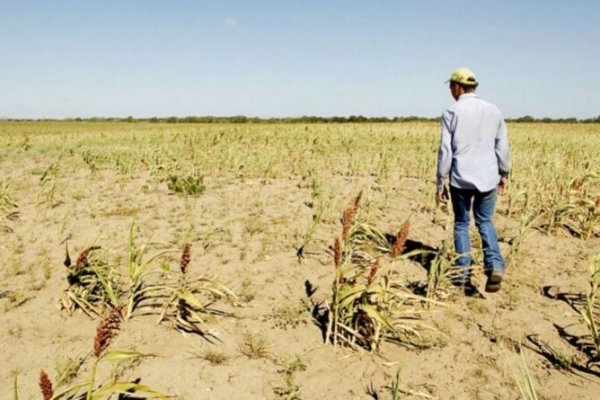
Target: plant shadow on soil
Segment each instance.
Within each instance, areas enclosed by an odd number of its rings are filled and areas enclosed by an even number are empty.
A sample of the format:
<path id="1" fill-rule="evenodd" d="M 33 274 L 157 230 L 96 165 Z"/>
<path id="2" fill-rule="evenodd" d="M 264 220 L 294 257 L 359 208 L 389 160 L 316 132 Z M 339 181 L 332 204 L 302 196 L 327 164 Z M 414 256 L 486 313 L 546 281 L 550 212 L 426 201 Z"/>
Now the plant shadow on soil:
<path id="1" fill-rule="evenodd" d="M 148 398 L 146 397 L 139 397 L 135 396 L 135 390 L 131 389 L 130 389 L 126 391 L 128 392 L 126 393 L 121 393 L 117 398 L 117 400 L 143 400 Z M 131 381 L 131 382 L 136 384 L 140 384 L 141 380 L 141 378 L 137 378 Z"/>
<path id="2" fill-rule="evenodd" d="M 570 359 L 561 354 L 546 342 L 542 340 L 536 335 L 528 335 L 527 337 L 528 343 L 523 344 L 524 347 L 532 351 L 545 358 L 551 365 L 559 370 L 570 372 L 580 376 L 582 376 L 574 371 L 576 371 L 595 376 L 600 378 L 600 371 L 593 369 L 594 365 L 591 361 L 582 365 L 574 359 Z M 555 327 L 558 331 L 561 338 L 565 329 L 555 325 Z M 564 339 L 568 341 L 572 338 L 580 339 L 582 338 L 567 334 L 569 338 Z M 578 343 L 575 347 L 581 347 Z"/>
<path id="3" fill-rule="evenodd" d="M 409 253 L 415 251 L 419 251 L 419 253 L 408 257 L 409 260 L 418 263 L 427 273 L 429 275 L 432 264 L 440 250 L 440 248 L 433 247 L 422 242 L 409 239 L 407 239 L 403 253 Z M 469 297 L 477 297 L 475 298 L 485 299 L 485 297 L 477 288 L 472 285 L 463 286 L 463 283 L 454 281 L 450 283 L 455 286 L 463 288 L 465 295 Z M 427 282 L 415 281 L 409 284 L 408 288 L 412 290 L 415 295 L 427 296 Z M 389 234 L 385 234 L 387 241 L 393 246 L 396 240 L 396 236 Z"/>
<path id="4" fill-rule="evenodd" d="M 310 309 L 311 315 L 313 319 L 314 324 L 321 330 L 322 340 L 325 342 L 327 339 L 327 325 L 329 316 L 329 312 L 327 308 L 323 306 L 322 302 L 316 302 L 312 296 L 316 292 L 318 288 L 316 287 L 307 279 L 304 283 L 305 293 L 307 297 L 310 302 Z"/>
<path id="5" fill-rule="evenodd" d="M 560 292 L 558 286 L 548 285 L 542 288 L 542 294 L 549 299 L 562 301 L 569 305 L 573 310 L 579 314 L 581 309 L 585 306 L 585 297 L 582 293 L 578 293 Z"/>
<path id="6" fill-rule="evenodd" d="M 526 347 L 547 359 L 551 364 L 557 368 L 571 372 L 577 371 L 600 377 L 600 360 L 589 340 L 589 335 L 577 335 L 568 331 L 568 326 L 561 326 L 555 323 L 553 325 L 560 337 L 570 345 L 573 349 L 587 357 L 588 361 L 582 364 L 574 358 L 569 359 L 558 352 L 546 342 L 538 338 L 536 334 L 527 336 L 529 343 L 525 344 Z M 585 296 L 581 293 L 560 292 L 556 286 L 544 286 L 541 290 L 542 294 L 549 299 L 562 301 L 569 305 L 579 315 L 585 304 Z"/>

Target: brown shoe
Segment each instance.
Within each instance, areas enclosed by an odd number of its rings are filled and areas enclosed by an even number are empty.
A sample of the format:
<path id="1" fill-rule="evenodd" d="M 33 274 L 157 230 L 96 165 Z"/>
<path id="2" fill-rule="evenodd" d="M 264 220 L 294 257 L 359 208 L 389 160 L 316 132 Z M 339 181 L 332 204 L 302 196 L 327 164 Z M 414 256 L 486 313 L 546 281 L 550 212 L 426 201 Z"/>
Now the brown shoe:
<path id="1" fill-rule="evenodd" d="M 496 271 L 492 271 L 488 276 L 488 278 L 485 287 L 485 291 L 489 293 L 492 293 L 497 292 L 500 290 L 503 277 L 502 273 Z"/>

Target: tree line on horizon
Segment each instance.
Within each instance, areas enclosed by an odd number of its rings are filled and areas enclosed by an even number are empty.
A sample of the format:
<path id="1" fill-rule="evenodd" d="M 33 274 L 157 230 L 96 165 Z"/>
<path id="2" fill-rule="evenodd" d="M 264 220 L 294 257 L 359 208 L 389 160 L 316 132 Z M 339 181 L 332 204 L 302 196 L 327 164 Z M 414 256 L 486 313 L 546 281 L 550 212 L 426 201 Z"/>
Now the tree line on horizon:
<path id="1" fill-rule="evenodd" d="M 131 116 L 125 117 L 94 117 L 84 118 L 78 117 L 74 118 L 54 119 L 50 118 L 36 119 L 25 119 L 5 118 L 0 120 L 15 122 L 55 121 L 76 122 L 125 122 L 136 123 L 140 122 L 153 123 L 379 123 L 402 122 L 434 122 L 439 120 L 439 117 L 420 117 L 416 116 L 398 117 L 368 117 L 360 115 L 323 117 L 321 116 L 310 116 L 275 118 L 270 118 L 250 117 L 242 115 L 234 116 L 193 116 L 177 117 L 175 116 L 163 117 L 136 118 Z M 578 119 L 573 117 L 567 118 L 537 118 L 527 115 L 517 118 L 509 118 L 505 120 L 509 122 L 540 123 L 600 123 L 600 115 L 596 117 L 584 119 Z"/>

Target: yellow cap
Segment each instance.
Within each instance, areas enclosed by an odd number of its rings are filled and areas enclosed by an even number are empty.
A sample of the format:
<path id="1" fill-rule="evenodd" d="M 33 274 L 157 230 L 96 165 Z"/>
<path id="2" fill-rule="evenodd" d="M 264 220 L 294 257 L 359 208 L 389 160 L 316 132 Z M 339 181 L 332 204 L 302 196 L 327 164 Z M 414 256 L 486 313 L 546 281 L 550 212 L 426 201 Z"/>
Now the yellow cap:
<path id="1" fill-rule="evenodd" d="M 447 82 L 456 82 L 468 86 L 477 86 L 478 84 L 475 74 L 470 69 L 462 67 L 457 69 L 453 71 L 451 76 Z"/>

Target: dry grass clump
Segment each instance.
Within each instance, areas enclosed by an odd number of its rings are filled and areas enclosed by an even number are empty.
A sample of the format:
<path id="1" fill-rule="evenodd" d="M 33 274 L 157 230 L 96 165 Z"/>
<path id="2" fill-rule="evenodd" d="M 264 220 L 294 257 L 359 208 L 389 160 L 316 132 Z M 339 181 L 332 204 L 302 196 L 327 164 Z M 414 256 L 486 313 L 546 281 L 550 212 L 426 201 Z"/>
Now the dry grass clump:
<path id="1" fill-rule="evenodd" d="M 307 367 L 306 362 L 301 355 L 297 355 L 293 356 L 287 357 L 280 362 L 280 367 L 277 372 L 282 375 L 282 381 L 280 385 L 273 388 L 274 394 L 283 399 L 290 400 L 299 400 L 302 398 L 301 393 L 301 388 L 297 380 L 298 373 L 305 371 Z"/>
<path id="2" fill-rule="evenodd" d="M 225 353 L 213 350 L 207 349 L 202 352 L 195 355 L 207 361 L 212 365 L 224 365 L 229 361 L 231 357 Z"/>
<path id="3" fill-rule="evenodd" d="M 251 359 L 272 358 L 273 355 L 265 338 L 259 335 L 250 333 L 251 332 L 245 332 L 242 339 L 242 342 L 239 346 L 239 350 L 242 354 Z"/>
<path id="4" fill-rule="evenodd" d="M 272 321 L 274 326 L 286 330 L 291 328 L 295 328 L 299 325 L 307 322 L 305 316 L 307 316 L 310 309 L 310 307 L 302 301 L 283 301 L 274 307 L 272 313 L 264 316 L 262 320 L 265 321 Z"/>

